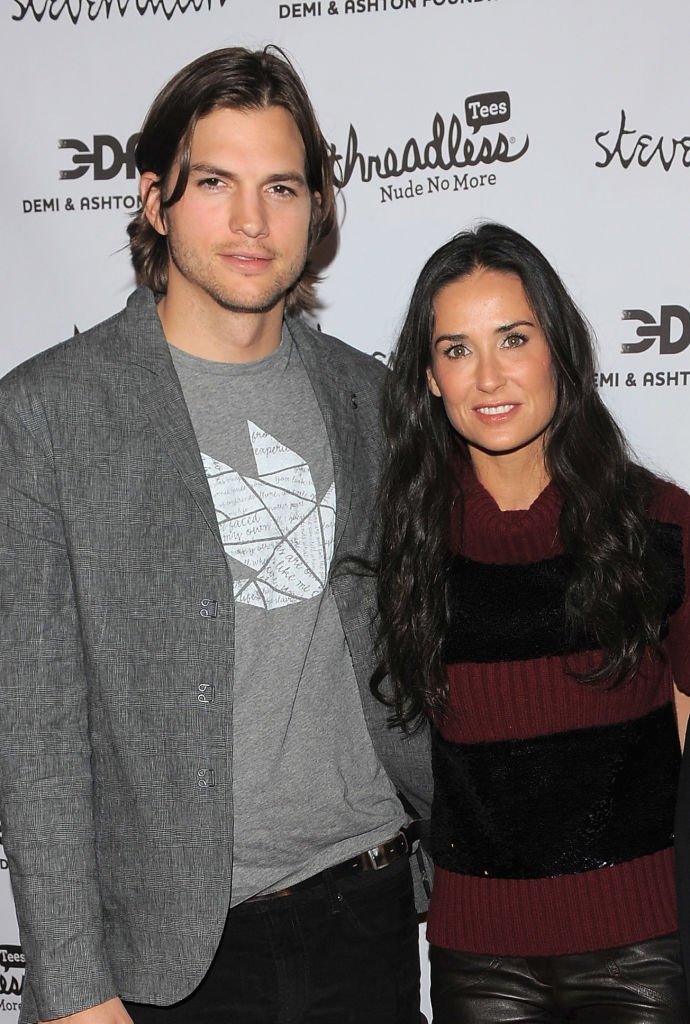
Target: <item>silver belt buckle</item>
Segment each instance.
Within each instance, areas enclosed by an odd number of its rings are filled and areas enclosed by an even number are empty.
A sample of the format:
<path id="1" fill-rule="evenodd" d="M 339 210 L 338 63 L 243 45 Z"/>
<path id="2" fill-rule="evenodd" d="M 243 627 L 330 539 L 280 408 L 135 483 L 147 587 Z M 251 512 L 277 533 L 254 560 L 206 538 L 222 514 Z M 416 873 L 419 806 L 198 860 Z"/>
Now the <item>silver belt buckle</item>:
<path id="1" fill-rule="evenodd" d="M 367 850 L 366 855 L 368 858 L 371 866 L 373 870 L 378 870 L 388 865 L 386 863 L 379 863 L 377 858 L 380 856 L 381 846 L 377 846 Z"/>

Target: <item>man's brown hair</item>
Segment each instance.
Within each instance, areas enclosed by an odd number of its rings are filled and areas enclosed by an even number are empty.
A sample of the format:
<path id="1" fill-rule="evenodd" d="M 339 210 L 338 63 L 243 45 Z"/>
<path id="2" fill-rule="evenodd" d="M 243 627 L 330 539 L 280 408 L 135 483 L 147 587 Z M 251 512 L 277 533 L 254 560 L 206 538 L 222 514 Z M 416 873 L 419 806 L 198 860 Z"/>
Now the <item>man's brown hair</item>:
<path id="1" fill-rule="evenodd" d="M 312 194 L 319 193 L 321 202 L 313 201 L 309 237 L 309 250 L 334 229 L 336 223 L 335 200 L 330 155 L 303 82 L 285 55 L 276 47 L 270 46 L 258 51 L 237 47 L 223 48 L 201 56 L 180 70 L 163 88 L 154 100 L 146 118 L 136 150 L 136 164 L 140 174 L 153 171 L 157 180 L 149 187 L 161 190 L 160 208 L 162 215 L 183 196 L 188 181 L 192 137 L 198 121 L 215 110 L 227 108 L 245 111 L 278 106 L 285 108 L 294 119 L 304 144 L 306 180 Z M 146 285 L 157 293 L 166 293 L 169 261 L 167 239 L 150 224 L 143 205 L 128 225 L 131 256 L 138 283 Z M 287 298 L 287 309 L 293 313 L 314 308 L 316 275 L 308 267 Z M 175 160 L 178 164 L 177 180 L 170 180 Z"/>

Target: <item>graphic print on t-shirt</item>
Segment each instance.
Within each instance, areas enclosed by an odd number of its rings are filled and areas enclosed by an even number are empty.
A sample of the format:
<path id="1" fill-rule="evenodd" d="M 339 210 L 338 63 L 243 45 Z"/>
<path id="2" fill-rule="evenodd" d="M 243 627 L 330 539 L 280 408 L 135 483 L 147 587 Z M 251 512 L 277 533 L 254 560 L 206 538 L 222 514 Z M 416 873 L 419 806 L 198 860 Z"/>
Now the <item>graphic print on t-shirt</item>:
<path id="1" fill-rule="evenodd" d="M 201 452 L 202 459 L 214 503 L 226 555 L 249 569 L 252 575 L 234 579 L 234 595 L 238 602 L 270 610 L 316 597 L 324 591 L 333 553 L 335 521 L 335 486 L 332 482 L 323 498 L 318 502 L 311 470 L 303 458 L 249 420 L 247 424 L 257 469 L 257 479 L 245 475 Z"/>

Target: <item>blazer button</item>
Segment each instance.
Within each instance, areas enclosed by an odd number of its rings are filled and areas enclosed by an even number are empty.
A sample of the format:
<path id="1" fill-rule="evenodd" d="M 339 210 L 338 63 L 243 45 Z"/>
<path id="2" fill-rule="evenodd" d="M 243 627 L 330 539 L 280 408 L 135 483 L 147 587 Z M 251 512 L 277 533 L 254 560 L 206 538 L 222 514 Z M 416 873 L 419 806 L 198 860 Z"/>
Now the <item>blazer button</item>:
<path id="1" fill-rule="evenodd" d="M 209 768 L 200 768 L 197 772 L 197 785 L 201 788 L 211 788 L 215 786 L 215 774 L 213 769 Z"/>
<path id="2" fill-rule="evenodd" d="M 216 618 L 218 615 L 218 603 L 216 600 L 208 599 L 202 599 L 200 602 L 200 616 L 206 618 Z"/>
<path id="3" fill-rule="evenodd" d="M 198 683 L 196 698 L 198 703 L 203 707 L 207 707 L 214 703 L 215 697 L 215 688 L 213 685 L 205 683 Z"/>

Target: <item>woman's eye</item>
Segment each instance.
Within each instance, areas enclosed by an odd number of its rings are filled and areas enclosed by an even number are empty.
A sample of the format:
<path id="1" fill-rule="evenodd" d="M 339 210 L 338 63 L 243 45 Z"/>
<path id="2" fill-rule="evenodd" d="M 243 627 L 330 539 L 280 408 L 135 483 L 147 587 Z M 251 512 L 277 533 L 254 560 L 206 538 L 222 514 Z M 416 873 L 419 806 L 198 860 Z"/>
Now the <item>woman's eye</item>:
<path id="1" fill-rule="evenodd" d="M 449 346 L 445 353 L 448 358 L 455 359 L 463 358 L 471 352 L 462 342 Z"/>
<path id="2" fill-rule="evenodd" d="M 526 343 L 528 339 L 524 334 L 512 334 L 505 338 L 502 345 L 507 348 L 515 348 L 520 347 Z"/>

